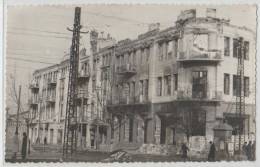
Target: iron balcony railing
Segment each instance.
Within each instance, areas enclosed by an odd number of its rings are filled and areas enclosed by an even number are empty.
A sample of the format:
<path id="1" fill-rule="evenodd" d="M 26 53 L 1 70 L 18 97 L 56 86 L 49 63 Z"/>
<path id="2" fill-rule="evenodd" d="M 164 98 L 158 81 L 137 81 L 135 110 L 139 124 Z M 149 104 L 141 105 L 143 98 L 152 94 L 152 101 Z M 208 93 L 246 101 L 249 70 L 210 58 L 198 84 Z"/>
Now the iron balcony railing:
<path id="1" fill-rule="evenodd" d="M 124 64 L 126 65 L 122 65 L 118 67 L 117 68 L 117 73 L 120 74 L 136 74 L 137 70 L 136 72 L 136 66 L 131 64 Z"/>
<path id="2" fill-rule="evenodd" d="M 31 89 L 39 90 L 39 84 L 37 83 L 31 83 L 29 86 L 30 90 Z"/>
<path id="3" fill-rule="evenodd" d="M 177 58 L 177 61 L 221 61 L 222 59 L 221 51 L 219 50 L 214 50 L 202 51 L 198 51 L 190 50 L 192 51 L 180 52 L 179 53 L 179 54 Z"/>
<path id="4" fill-rule="evenodd" d="M 196 91 L 182 90 L 178 90 L 177 93 L 177 99 L 180 100 L 198 100 L 215 101 L 220 101 L 222 100 L 223 92 L 221 91 L 208 91 L 202 92 Z"/>
<path id="5" fill-rule="evenodd" d="M 88 71 L 81 70 L 78 74 L 78 79 L 88 79 L 90 76 L 90 72 Z"/>

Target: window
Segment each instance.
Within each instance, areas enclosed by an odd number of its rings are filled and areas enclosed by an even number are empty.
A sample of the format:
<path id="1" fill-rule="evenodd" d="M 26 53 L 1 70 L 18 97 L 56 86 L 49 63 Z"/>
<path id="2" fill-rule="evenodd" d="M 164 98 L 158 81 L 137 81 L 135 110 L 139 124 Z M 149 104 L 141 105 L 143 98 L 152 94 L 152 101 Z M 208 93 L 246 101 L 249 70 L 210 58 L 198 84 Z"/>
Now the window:
<path id="1" fill-rule="evenodd" d="M 162 77 L 158 77 L 157 80 L 157 96 L 162 96 Z"/>
<path id="2" fill-rule="evenodd" d="M 249 87 L 249 77 L 244 77 L 244 93 L 245 97 L 249 97 L 250 90 Z"/>
<path id="3" fill-rule="evenodd" d="M 171 76 L 169 75 L 170 76 L 165 76 L 164 81 L 165 87 L 164 85 L 165 94 L 166 96 L 171 95 Z"/>
<path id="4" fill-rule="evenodd" d="M 178 50 L 178 40 L 176 40 L 178 39 L 174 40 L 174 45 L 173 43 L 174 47 L 174 50 L 173 50 L 175 58 L 176 56 L 177 58 Z"/>
<path id="5" fill-rule="evenodd" d="M 171 59 L 172 58 L 173 50 L 173 45 L 174 45 L 173 41 L 169 41 L 168 43 L 167 41 L 167 56 L 166 54 L 167 59 Z"/>
<path id="6" fill-rule="evenodd" d="M 144 95 L 144 85 L 143 80 L 140 80 L 139 85 L 139 92 L 140 90 L 139 95 Z"/>
<path id="7" fill-rule="evenodd" d="M 233 57 L 238 57 L 238 46 L 239 44 L 238 39 L 233 39 Z"/>
<path id="8" fill-rule="evenodd" d="M 249 60 L 249 43 L 250 42 L 246 41 L 244 43 L 244 58 L 245 60 Z"/>
<path id="9" fill-rule="evenodd" d="M 145 98 L 146 99 L 148 99 L 148 92 L 149 84 L 149 80 L 147 78 L 145 81 L 144 91 L 146 92 L 144 92 Z"/>
<path id="10" fill-rule="evenodd" d="M 230 91 L 230 75 L 228 74 L 224 74 L 224 94 L 229 95 Z"/>
<path id="11" fill-rule="evenodd" d="M 199 34 L 194 34 L 193 45 L 193 47 L 195 47 L 199 49 L 200 50 L 208 50 L 208 34 L 201 34 L 197 35 Z"/>
<path id="12" fill-rule="evenodd" d="M 159 57 L 158 56 L 159 61 L 163 60 L 163 44 L 161 43 L 159 43 L 158 48 L 158 55 Z"/>
<path id="13" fill-rule="evenodd" d="M 146 51 L 146 61 L 148 62 L 149 61 L 150 53 L 150 48 L 149 47 L 145 49 Z"/>
<path id="14" fill-rule="evenodd" d="M 224 56 L 230 56 L 230 38 L 228 37 L 224 37 Z"/>
<path id="15" fill-rule="evenodd" d="M 240 94 L 240 80 L 238 76 L 237 75 L 233 75 L 233 96 L 239 96 Z"/>
<path id="16" fill-rule="evenodd" d="M 143 64 L 145 59 L 145 49 L 142 48 L 141 51 L 140 60 L 140 64 Z"/>
<path id="17" fill-rule="evenodd" d="M 192 89 L 192 97 L 195 98 L 206 98 L 207 96 L 207 72 L 205 71 L 193 71 L 192 74 L 193 78 Z"/>
<path id="18" fill-rule="evenodd" d="M 177 91 L 178 89 L 178 74 L 174 74 L 174 90 Z"/>
<path id="19" fill-rule="evenodd" d="M 133 65 L 136 65 L 136 51 L 133 51 L 133 58 L 132 56 L 133 60 Z"/>

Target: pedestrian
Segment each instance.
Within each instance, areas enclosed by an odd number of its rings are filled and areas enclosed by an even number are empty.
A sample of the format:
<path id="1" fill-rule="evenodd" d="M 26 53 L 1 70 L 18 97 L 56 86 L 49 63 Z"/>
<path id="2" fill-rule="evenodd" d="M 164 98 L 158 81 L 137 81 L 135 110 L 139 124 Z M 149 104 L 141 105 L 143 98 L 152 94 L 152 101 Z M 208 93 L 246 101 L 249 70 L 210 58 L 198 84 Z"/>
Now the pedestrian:
<path id="1" fill-rule="evenodd" d="M 189 148 L 185 145 L 187 144 L 183 143 L 181 148 L 182 150 L 182 157 L 184 160 L 185 162 L 188 158 L 188 155 L 187 154 L 189 150 Z"/>
<path id="2" fill-rule="evenodd" d="M 208 156 L 208 161 L 215 161 L 215 155 L 216 149 L 214 144 L 211 140 L 210 143 L 210 148 Z"/>
<path id="3" fill-rule="evenodd" d="M 251 160 L 252 156 L 251 158 L 252 150 L 252 143 L 250 140 L 246 148 L 246 152 L 247 158 L 249 160 Z"/>
<path id="4" fill-rule="evenodd" d="M 27 147 L 27 136 L 25 132 L 23 134 L 22 145 L 21 156 L 22 154 L 22 158 L 24 161 L 26 157 Z"/>
<path id="5" fill-rule="evenodd" d="M 256 141 L 254 141 L 252 145 L 252 155 L 251 153 L 252 157 L 252 160 L 255 161 L 256 159 L 255 160 L 255 155 L 256 151 L 255 153 L 256 149 Z"/>
<path id="6" fill-rule="evenodd" d="M 247 155 L 247 142 L 244 142 L 243 146 L 242 147 L 243 155 Z"/>
<path id="7" fill-rule="evenodd" d="M 47 139 L 45 135 L 44 140 L 44 153 L 45 151 L 45 147 L 47 144 Z"/>

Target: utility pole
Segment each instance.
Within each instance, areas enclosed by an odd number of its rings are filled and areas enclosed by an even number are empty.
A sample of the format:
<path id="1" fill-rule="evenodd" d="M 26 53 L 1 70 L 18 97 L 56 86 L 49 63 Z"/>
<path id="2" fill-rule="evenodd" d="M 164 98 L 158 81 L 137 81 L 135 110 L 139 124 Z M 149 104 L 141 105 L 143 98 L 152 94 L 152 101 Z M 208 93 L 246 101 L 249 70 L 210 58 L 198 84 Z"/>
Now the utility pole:
<path id="1" fill-rule="evenodd" d="M 237 75 L 237 82 L 238 88 L 236 102 L 236 112 L 239 113 L 239 150 L 239 154 L 241 154 L 241 145 L 242 139 L 241 139 L 244 126 L 242 115 L 245 111 L 245 107 L 244 88 L 244 42 L 242 37 L 241 36 L 238 40 L 237 55 L 238 60 Z"/>
<path id="2" fill-rule="evenodd" d="M 68 94 L 66 107 L 65 124 L 64 132 L 63 153 L 63 157 L 67 158 L 68 154 L 72 155 L 76 150 L 77 144 L 77 108 L 76 103 L 77 89 L 78 70 L 79 58 L 79 51 L 80 31 L 81 27 L 80 23 L 81 13 L 81 8 L 76 6 L 75 11 L 74 22 L 74 26 L 73 30 L 68 29 L 68 30 L 73 32 L 72 45 L 71 44 L 70 55 L 69 77 L 68 86 Z"/>
<path id="3" fill-rule="evenodd" d="M 21 85 L 19 85 L 19 92 L 17 106 L 17 113 L 16 124 L 15 137 L 17 141 L 17 152 L 19 152 L 19 135 L 18 137 L 19 131 L 18 133 L 19 129 L 19 117 L 20 107 L 20 103 L 21 89 Z"/>

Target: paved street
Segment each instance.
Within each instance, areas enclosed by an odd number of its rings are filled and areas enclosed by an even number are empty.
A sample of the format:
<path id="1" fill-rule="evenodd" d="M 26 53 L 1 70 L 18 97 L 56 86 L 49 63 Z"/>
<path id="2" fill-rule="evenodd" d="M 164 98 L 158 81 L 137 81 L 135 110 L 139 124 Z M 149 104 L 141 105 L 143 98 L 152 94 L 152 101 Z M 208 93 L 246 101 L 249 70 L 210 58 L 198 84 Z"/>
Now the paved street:
<path id="1" fill-rule="evenodd" d="M 67 159 L 62 159 L 62 153 L 54 152 L 41 152 L 37 151 L 37 152 L 32 153 L 27 157 L 26 161 L 19 159 L 15 161 L 10 159 L 5 160 L 8 162 L 65 162 L 63 161 L 69 162 L 67 161 L 74 162 L 100 162 L 105 159 L 109 157 L 109 153 L 105 153 L 93 151 L 87 151 L 79 152 L 71 157 Z M 183 161 L 181 157 L 178 155 L 171 155 L 167 156 L 159 155 L 151 155 L 145 154 L 147 155 L 139 154 L 130 154 L 132 158 L 132 161 L 137 162 L 152 162 L 150 161 L 157 162 L 164 162 L 179 161 Z M 192 160 L 201 161 L 205 161 L 205 159 L 189 159 Z"/>

